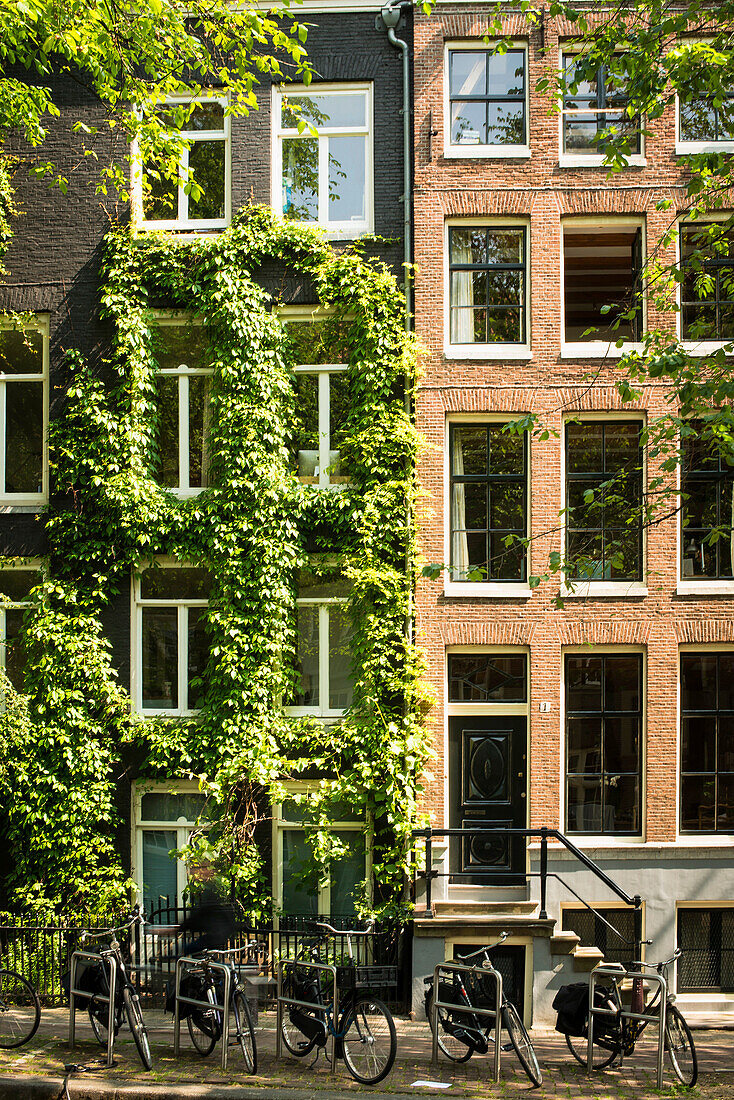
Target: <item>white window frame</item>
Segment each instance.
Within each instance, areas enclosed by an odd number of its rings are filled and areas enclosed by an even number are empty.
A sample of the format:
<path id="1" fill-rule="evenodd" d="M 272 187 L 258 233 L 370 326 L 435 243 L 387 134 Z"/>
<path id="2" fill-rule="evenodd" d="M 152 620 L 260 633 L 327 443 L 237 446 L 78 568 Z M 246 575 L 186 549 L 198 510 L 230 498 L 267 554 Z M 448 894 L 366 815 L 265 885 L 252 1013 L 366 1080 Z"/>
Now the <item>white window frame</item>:
<path id="1" fill-rule="evenodd" d="M 198 781 L 172 779 L 165 782 L 153 782 L 146 780 L 135 780 L 131 786 L 131 876 L 135 883 L 136 901 L 142 905 L 143 901 L 143 832 L 147 830 L 177 832 L 176 848 L 181 848 L 187 843 L 192 830 L 197 824 L 183 818 L 165 821 L 143 818 L 141 808 L 143 795 L 150 793 L 197 794 L 201 793 Z M 183 860 L 176 859 L 177 881 L 177 902 L 180 907 L 188 882 L 187 867 Z"/>
<path id="2" fill-rule="evenodd" d="M 273 804 L 272 829 L 273 873 L 273 897 L 278 908 L 282 911 L 284 874 L 283 859 L 283 833 L 287 830 L 306 830 L 306 825 L 283 817 L 283 802 Z M 364 821 L 351 820 L 332 822 L 327 827 L 329 832 L 353 832 L 364 837 L 365 843 L 365 879 L 368 885 L 368 902 L 371 902 L 373 893 L 372 873 L 373 859 L 373 825 L 369 813 Z M 324 915 L 331 913 L 331 882 L 327 879 L 319 882 L 317 912 Z M 312 788 L 308 783 L 295 781 L 284 784 L 288 796 L 308 794 Z"/>
<path id="3" fill-rule="evenodd" d="M 444 354 L 447 359 L 496 360 L 532 360 L 531 348 L 532 338 L 531 326 L 532 312 L 531 269 L 531 237 L 529 216 L 507 216 L 446 218 L 444 224 Z M 451 295 L 450 276 L 450 228 L 467 228 L 478 227 L 524 228 L 525 232 L 525 292 L 524 305 L 525 339 L 524 344 L 506 343 L 479 343 L 451 344 L 450 312 Z"/>
<path id="4" fill-rule="evenodd" d="M 141 577 L 146 568 L 161 568 L 171 570 L 187 568 L 203 568 L 190 563 L 164 557 L 158 557 L 153 560 L 157 565 L 147 562 L 141 563 L 133 573 L 131 580 L 132 629 L 131 694 L 134 712 L 144 717 L 182 717 L 196 715 L 200 711 L 184 707 L 184 699 L 188 700 L 188 608 L 208 608 L 208 599 L 176 598 L 153 599 L 141 597 Z M 142 690 L 143 686 L 143 649 L 142 645 L 143 611 L 145 607 L 177 608 L 177 666 L 179 707 L 175 708 L 143 708 Z"/>
<path id="5" fill-rule="evenodd" d="M 48 488 L 49 484 L 48 463 L 49 372 L 50 323 L 47 315 L 37 315 L 34 320 L 23 325 L 23 331 L 38 331 L 42 337 L 42 361 L 40 373 L 28 374 L 0 374 L 0 510 L 10 510 L 1 505 L 33 511 L 48 502 Z M 42 387 L 42 439 L 41 443 L 42 457 L 42 487 L 40 492 L 32 493 L 10 493 L 4 491 L 6 470 L 6 387 L 16 382 L 40 383 Z M 0 322 L 0 329 L 6 331 L 19 328 L 8 319 L 2 318 Z"/>
<path id="6" fill-rule="evenodd" d="M 156 377 L 176 377 L 178 381 L 178 448 L 179 482 L 177 486 L 163 487 L 182 498 L 198 496 L 207 486 L 191 487 L 189 483 L 190 474 L 189 461 L 189 380 L 194 377 L 208 377 L 213 380 L 213 367 L 191 367 L 187 364 L 181 364 L 176 368 L 156 368 Z M 202 326 L 202 319 L 167 313 L 156 313 L 153 318 L 154 328 L 172 327 Z M 209 458 L 211 462 L 211 452 Z"/>
<path id="7" fill-rule="evenodd" d="M 224 111 L 223 130 L 180 130 L 181 138 L 194 141 L 218 141 L 224 143 L 224 196 L 225 216 L 220 219 L 190 219 L 188 215 L 188 196 L 184 190 L 189 163 L 189 150 L 187 146 L 181 152 L 177 218 L 145 220 L 143 201 L 143 163 L 137 140 L 133 143 L 131 152 L 132 184 L 131 188 L 133 224 L 142 230 L 186 230 L 191 232 L 226 228 L 231 222 L 231 117 L 228 113 L 228 100 L 226 96 L 213 93 L 187 96 L 171 96 L 162 101 L 161 107 L 205 103 L 219 103 Z"/>
<path id="8" fill-rule="evenodd" d="M 641 229 L 641 247 L 643 263 L 643 273 L 641 291 L 641 333 L 647 332 L 647 280 L 644 274 L 647 252 L 646 220 L 645 215 L 634 217 L 612 215 L 608 216 L 591 215 L 580 217 L 575 216 L 561 219 L 559 268 L 561 278 L 560 287 L 560 322 L 561 358 L 575 359 L 582 358 L 601 358 L 614 359 L 619 358 L 633 351 L 643 351 L 645 341 L 625 341 L 618 347 L 616 341 L 592 340 L 566 342 L 565 336 L 565 271 L 564 252 L 565 226 L 578 227 L 597 231 L 602 235 L 607 232 L 611 233 L 623 230 Z"/>
<path id="9" fill-rule="evenodd" d="M 7 655 L 7 633 L 6 614 L 8 610 L 24 610 L 33 605 L 31 600 L 0 600 L 0 667 L 5 672 Z M 10 561 L 3 562 L 0 566 L 0 593 L 2 589 L 2 573 L 16 571 L 32 571 L 39 572 L 43 577 L 45 564 L 43 560 L 38 558 L 17 558 Z"/>
<path id="10" fill-rule="evenodd" d="M 311 137 L 317 139 L 319 151 L 318 220 L 296 223 L 323 227 L 329 239 L 351 240 L 374 231 L 374 139 L 373 82 L 345 83 L 285 84 L 273 84 L 271 105 L 272 125 L 272 150 L 271 204 L 278 217 L 283 218 L 282 183 L 282 141 L 291 137 Z M 366 136 L 365 179 L 365 218 L 361 221 L 337 222 L 328 220 L 329 184 L 328 137 L 341 135 L 347 136 L 360 135 Z M 316 136 L 307 129 L 301 136 L 295 129 L 284 129 L 281 125 L 282 96 L 310 95 L 316 96 L 361 94 L 365 96 L 365 126 L 319 128 Z"/>
<path id="11" fill-rule="evenodd" d="M 444 70 L 443 75 L 444 97 L 444 159 L 478 159 L 529 158 L 531 154 L 530 141 L 529 66 L 529 53 L 527 41 L 519 40 L 508 44 L 509 49 L 522 51 L 524 55 L 524 77 L 525 97 L 524 101 L 526 140 L 524 144 L 490 145 L 462 145 L 451 141 L 452 130 L 450 100 L 450 55 L 455 52 L 470 51 L 492 54 L 492 49 L 481 38 L 476 40 L 448 41 L 444 43 Z"/>
<path id="12" fill-rule="evenodd" d="M 715 153 L 734 152 L 734 140 L 730 139 L 719 141 L 682 140 L 681 136 L 680 115 L 681 101 L 676 91 L 675 102 L 675 155 L 687 155 L 711 152 Z M 712 43 L 711 38 L 702 38 L 702 39 L 683 41 L 682 46 L 690 46 L 697 44 L 703 45 Z"/>
<path id="13" fill-rule="evenodd" d="M 698 341 L 684 340 L 682 336 L 682 283 L 677 283 L 675 288 L 677 312 L 676 331 L 677 337 L 685 351 L 692 356 L 708 356 L 722 349 L 728 357 L 734 355 L 734 339 L 722 340 L 704 340 Z M 676 264 L 682 271 L 682 230 L 685 226 L 692 225 L 700 228 L 711 223 L 728 221 L 733 212 L 713 211 L 698 219 L 692 221 L 683 215 L 677 220 L 675 245 L 676 249 Z M 732 265 L 734 268 L 734 254 L 732 254 Z M 734 151 L 734 143 L 731 144 Z"/>
<path id="14" fill-rule="evenodd" d="M 348 597 L 300 597 L 296 598 L 296 606 L 318 606 L 319 656 L 319 696 L 321 703 L 317 706 L 287 706 L 283 709 L 286 715 L 294 717 L 311 715 L 323 718 L 334 719 L 341 718 L 347 711 L 343 709 L 333 709 L 329 707 L 330 677 L 329 617 L 331 606 L 347 606 Z"/>
<path id="15" fill-rule="evenodd" d="M 564 97 L 562 92 L 558 106 L 559 122 L 558 135 L 559 167 L 564 168 L 595 167 L 606 167 L 604 153 L 572 154 L 564 152 L 564 121 L 566 117 L 563 101 Z M 627 159 L 627 167 L 643 167 L 647 165 L 644 130 L 644 120 L 640 118 L 640 153 L 631 154 Z M 558 70 L 562 79 L 564 74 L 563 54 L 581 53 L 582 49 L 560 43 L 558 51 Z M 625 47 L 620 43 L 618 53 L 625 53 Z"/>

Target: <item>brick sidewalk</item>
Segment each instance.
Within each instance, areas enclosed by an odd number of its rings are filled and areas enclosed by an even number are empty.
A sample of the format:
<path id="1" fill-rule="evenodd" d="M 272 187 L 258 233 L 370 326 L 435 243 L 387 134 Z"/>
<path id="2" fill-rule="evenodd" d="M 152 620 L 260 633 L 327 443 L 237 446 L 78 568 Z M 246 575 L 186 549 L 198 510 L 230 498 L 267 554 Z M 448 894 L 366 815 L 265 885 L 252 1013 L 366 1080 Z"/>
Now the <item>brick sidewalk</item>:
<path id="1" fill-rule="evenodd" d="M 441 1059 L 437 1068 L 431 1065 L 430 1034 L 426 1023 L 398 1020 L 398 1057 L 392 1073 L 374 1090 L 354 1082 L 342 1062 L 333 1077 L 323 1056 L 311 1067 L 312 1055 L 302 1061 L 288 1056 L 275 1061 L 274 1013 L 261 1014 L 257 1033 L 259 1064 L 255 1078 L 244 1074 L 238 1050 L 232 1047 L 227 1074 L 221 1072 L 218 1047 L 210 1058 L 202 1059 L 192 1049 L 184 1023 L 181 1056 L 174 1058 L 171 1018 L 158 1013 L 146 1013 L 154 1060 L 153 1072 L 143 1072 L 127 1029 L 120 1034 L 115 1050 L 116 1066 L 70 1079 L 70 1097 L 163 1097 L 221 1095 L 223 1086 L 247 1086 L 251 1096 L 319 1096 L 320 1100 L 367 1091 L 372 1097 L 410 1095 L 472 1097 L 520 1095 L 532 1090 L 513 1052 L 503 1053 L 500 1085 L 493 1086 L 489 1058 L 475 1056 L 460 1066 Z M 16 1053 L 0 1051 L 0 1099 L 32 1094 L 20 1089 L 21 1076 L 29 1086 L 36 1077 L 39 1090 L 32 1095 L 60 1097 L 65 1063 L 98 1063 L 102 1051 L 94 1041 L 85 1013 L 78 1013 L 76 1050 L 70 1051 L 67 1040 L 68 1012 L 59 1009 L 44 1012 L 39 1032 L 30 1045 Z M 543 1070 L 544 1084 L 533 1095 L 577 1100 L 608 1097 L 644 1100 L 660 1095 L 655 1086 L 654 1041 L 647 1042 L 623 1068 L 595 1075 L 591 1081 L 572 1059 L 560 1035 L 533 1032 L 533 1038 Z M 734 1032 L 700 1031 L 695 1034 L 701 1073 L 694 1095 L 715 1100 L 734 1100 Z M 449 1083 L 451 1088 L 438 1090 L 413 1085 L 419 1080 Z M 677 1094 L 672 1073 L 666 1071 L 664 1096 Z M 44 1093 L 40 1088 L 43 1078 L 57 1082 Z M 231 1096 L 241 1093 L 241 1088 L 225 1091 Z"/>

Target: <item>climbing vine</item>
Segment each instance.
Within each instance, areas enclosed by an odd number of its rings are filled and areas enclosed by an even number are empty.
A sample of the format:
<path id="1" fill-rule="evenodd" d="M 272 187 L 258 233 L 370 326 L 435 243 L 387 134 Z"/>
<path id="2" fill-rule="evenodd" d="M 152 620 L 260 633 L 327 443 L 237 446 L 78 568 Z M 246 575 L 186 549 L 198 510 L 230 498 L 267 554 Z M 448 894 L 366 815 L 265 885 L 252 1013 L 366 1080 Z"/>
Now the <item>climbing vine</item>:
<path id="1" fill-rule="evenodd" d="M 102 304 L 113 330 L 112 385 L 98 377 L 76 352 L 69 357 L 72 378 L 63 414 L 52 424 L 51 463 L 54 491 L 47 521 L 53 577 L 40 585 L 26 621 L 30 663 L 26 696 L 12 697 L 0 722 L 6 745 L 0 778 L 13 802 L 8 833 L 17 866 L 13 886 L 18 901 L 41 895 L 49 904 L 122 896 L 127 886 L 114 851 L 114 793 L 125 752 L 136 755 L 142 777 L 197 776 L 206 796 L 210 829 L 192 837 L 189 858 L 207 858 L 254 916 L 268 908 L 258 827 L 293 779 L 309 780 L 308 834 L 318 874 L 343 853 L 343 846 L 327 827 L 337 806 L 370 825 L 377 896 L 361 905 L 383 913 L 399 911 L 419 781 L 429 752 L 420 717 L 424 701 L 419 655 L 407 636 L 414 544 L 412 500 L 418 438 L 403 401 L 414 374 L 414 347 L 402 328 L 403 304 L 392 273 L 357 247 L 336 250 L 315 230 L 278 220 L 267 208 L 248 207 L 217 237 L 182 239 L 116 229 L 108 238 Z M 159 554 L 208 569 L 213 581 L 208 611 L 209 653 L 201 711 L 189 719 L 143 719 L 132 714 L 129 695 L 118 686 L 101 623 L 106 608 L 135 571 Z M 290 433 L 298 415 L 292 375 L 298 352 L 293 333 L 256 277 L 265 263 L 310 280 L 317 301 L 344 333 L 348 413 L 340 442 L 341 467 L 348 479 L 335 491 L 300 482 L 291 463 Z M 204 326 L 212 372 L 209 488 L 185 499 L 159 485 L 156 310 L 182 311 Z M 305 573 L 346 583 L 355 679 L 353 702 L 345 718 L 332 724 L 287 716 L 282 705 L 294 691 L 295 597 Z M 18 745 L 23 768 L 12 763 Z"/>

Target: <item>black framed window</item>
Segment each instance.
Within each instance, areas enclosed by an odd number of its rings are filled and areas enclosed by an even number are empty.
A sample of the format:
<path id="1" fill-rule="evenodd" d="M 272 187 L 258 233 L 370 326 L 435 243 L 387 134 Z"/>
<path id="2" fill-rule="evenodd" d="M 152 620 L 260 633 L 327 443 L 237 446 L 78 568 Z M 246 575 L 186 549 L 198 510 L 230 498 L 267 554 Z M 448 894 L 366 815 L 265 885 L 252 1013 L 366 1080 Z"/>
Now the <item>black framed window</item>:
<path id="1" fill-rule="evenodd" d="M 627 153 L 639 154 L 641 150 L 640 139 L 639 118 L 629 119 L 625 112 L 628 100 L 624 78 L 619 74 L 612 74 L 604 65 L 598 68 L 593 79 L 581 78 L 579 56 L 574 53 L 563 53 L 563 70 L 566 90 L 563 99 L 563 149 L 565 153 L 588 155 L 605 153 L 605 144 L 599 135 L 612 127 L 625 135 Z"/>
<path id="2" fill-rule="evenodd" d="M 463 653 L 448 655 L 449 702 L 525 702 L 527 698 L 526 656 L 522 653 Z"/>
<path id="3" fill-rule="evenodd" d="M 681 654 L 681 789 L 680 832 L 685 833 L 734 833 L 734 652 L 714 653 Z"/>
<path id="4" fill-rule="evenodd" d="M 642 527 L 641 516 L 643 459 L 640 441 L 641 423 L 637 421 L 588 421 L 568 423 L 566 427 L 566 478 L 567 482 L 566 553 L 570 577 L 585 580 L 642 580 Z"/>
<path id="5" fill-rule="evenodd" d="M 727 91 L 721 105 L 717 106 L 712 97 L 698 97 L 688 102 L 679 102 L 679 141 L 684 142 L 717 142 L 734 141 L 734 88 Z"/>
<path id="6" fill-rule="evenodd" d="M 706 906 L 705 908 L 691 907 L 679 907 L 678 912 L 678 928 L 677 943 L 683 950 L 683 954 L 678 962 L 677 993 L 734 992 L 734 906 Z"/>
<path id="7" fill-rule="evenodd" d="M 635 959 L 634 913 L 629 910 L 594 905 L 593 910 L 562 908 L 562 927 L 564 931 L 574 931 L 580 938 L 582 947 L 596 947 L 603 952 L 605 962 L 628 964 Z"/>
<path id="8" fill-rule="evenodd" d="M 451 534 L 451 578 L 455 581 L 525 581 L 527 548 L 521 540 L 525 538 L 527 523 L 527 433 L 517 434 L 506 431 L 501 423 L 485 424 L 451 424 L 450 429 L 450 512 Z M 511 544 L 506 544 L 510 536 L 515 536 Z"/>
<path id="9" fill-rule="evenodd" d="M 450 145 L 462 146 L 523 145 L 527 144 L 526 127 L 525 88 L 526 50 L 514 48 L 500 54 L 488 49 L 469 50 L 449 48 Z"/>
<path id="10" fill-rule="evenodd" d="M 526 340 L 526 228 L 521 226 L 469 226 L 449 228 L 450 344 L 524 344 Z"/>
<path id="11" fill-rule="evenodd" d="M 641 828 L 642 699 L 642 656 L 638 654 L 606 654 L 594 656 L 567 654 L 565 662 L 566 722 L 566 831 L 571 833 L 610 835 L 639 835 Z"/>
<path id="12" fill-rule="evenodd" d="M 734 338 L 734 233 L 723 225 L 697 223 L 681 227 L 681 264 L 683 271 L 681 290 L 681 338 L 685 340 L 721 340 Z"/>
<path id="13" fill-rule="evenodd" d="M 681 441 L 682 536 L 681 541 L 681 578 L 730 579 L 733 575 L 732 524 L 734 489 L 734 467 L 729 466 L 720 451 L 712 441 L 702 436 L 704 424 L 699 421 L 693 423 L 694 433 Z"/>

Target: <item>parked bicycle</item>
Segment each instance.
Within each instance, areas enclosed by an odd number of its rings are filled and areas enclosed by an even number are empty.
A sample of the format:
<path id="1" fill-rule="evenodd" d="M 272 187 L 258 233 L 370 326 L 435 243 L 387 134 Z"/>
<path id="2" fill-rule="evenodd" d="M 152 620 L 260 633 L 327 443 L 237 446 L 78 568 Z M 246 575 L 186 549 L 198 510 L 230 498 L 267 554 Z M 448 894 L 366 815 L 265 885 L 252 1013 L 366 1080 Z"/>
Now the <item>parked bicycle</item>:
<path id="1" fill-rule="evenodd" d="M 370 934 L 373 922 L 363 931 L 339 931 L 325 922 L 314 922 L 324 933 L 315 944 L 304 945 L 295 961 L 285 965 L 282 996 L 286 1001 L 290 998 L 303 1004 L 284 1006 L 280 1035 L 287 1049 L 298 1058 L 325 1047 L 329 1036 L 335 1039 L 337 1057 L 342 1056 L 353 1078 L 363 1084 L 375 1084 L 384 1079 L 392 1068 L 397 1053 L 397 1039 L 394 1021 L 387 1007 L 372 991 L 390 977 L 388 973 L 392 968 L 358 965 L 353 954 L 351 938 Z M 339 991 L 338 1018 L 334 1003 L 332 981 L 326 989 L 321 980 L 321 973 L 331 974 L 299 963 L 321 963 L 321 946 L 331 936 L 346 936 L 348 959 L 345 965 L 337 965 L 337 986 Z"/>
<path id="2" fill-rule="evenodd" d="M 214 1006 L 222 1006 L 224 983 L 221 971 L 214 971 L 210 964 L 214 962 L 221 962 L 226 965 L 230 976 L 229 1008 L 234 1018 L 234 1041 L 229 1027 L 229 1043 L 235 1042 L 240 1046 L 247 1072 L 255 1075 L 257 1068 L 257 1050 L 254 1026 L 244 987 L 240 981 L 238 970 L 232 957 L 246 952 L 249 960 L 254 946 L 249 943 L 240 948 L 225 950 L 206 949 L 201 955 L 201 966 L 186 972 L 186 995 L 198 1000 L 207 1001 L 212 1005 L 212 1009 L 203 1009 L 191 1006 L 187 1018 L 187 1025 L 193 1045 L 202 1056 L 208 1056 L 222 1037 L 223 1031 L 223 1011 L 218 1011 Z M 261 947 L 256 943 L 255 948 Z"/>
<path id="3" fill-rule="evenodd" d="M 481 980 L 487 975 L 498 973 L 491 961 L 491 953 L 507 939 L 509 932 L 503 932 L 496 944 L 483 948 L 454 960 L 463 965 L 476 965 L 478 969 L 477 983 L 474 992 L 475 1002 L 468 990 L 465 974 L 457 972 L 446 978 L 447 989 L 441 992 L 439 1000 L 468 1008 L 490 1007 L 500 1012 L 501 1025 L 507 1032 L 510 1042 L 501 1046 L 503 1051 L 514 1050 L 524 1070 L 534 1085 L 541 1086 L 542 1074 L 535 1050 L 517 1009 L 506 997 L 503 986 L 501 1003 L 497 1009 L 494 981 Z M 438 1007 L 438 1045 L 447 1058 L 455 1062 L 465 1062 L 475 1053 L 486 1054 L 494 1041 L 494 1020 L 490 1017 Z M 433 1028 L 433 974 L 425 977 L 425 1007 L 429 1023 Z M 476 1003 L 478 992 L 484 1004 Z"/>
<path id="4" fill-rule="evenodd" d="M 14 1049 L 27 1043 L 35 1034 L 40 1023 L 41 1009 L 37 992 L 30 982 L 20 974 L 12 970 L 0 969 L 0 1049 Z"/>
<path id="5" fill-rule="evenodd" d="M 88 1012 L 93 1031 L 100 1045 L 106 1048 L 108 1044 L 110 973 L 113 968 L 115 972 L 115 1002 L 113 1010 L 114 1038 L 118 1034 L 123 1024 L 123 1010 L 126 1016 L 141 1061 L 146 1070 L 152 1070 L 152 1061 L 148 1037 L 143 1018 L 139 997 L 127 971 L 117 933 L 128 932 L 135 926 L 146 924 L 143 915 L 137 906 L 127 924 L 97 932 L 83 932 L 81 939 L 82 944 L 87 940 L 111 937 L 108 947 L 100 947 L 98 952 L 101 957 L 100 993 L 93 994 L 88 1003 Z"/>
<path id="6" fill-rule="evenodd" d="M 592 1062 L 594 1069 L 609 1068 L 618 1058 L 621 1065 L 624 1058 L 631 1056 L 649 1023 L 658 1024 L 660 1017 L 660 1000 L 662 987 L 658 985 L 649 1000 L 645 1001 L 644 970 L 653 970 L 668 981 L 668 967 L 684 954 L 679 946 L 668 960 L 652 965 L 639 960 L 630 965 L 641 972 L 632 982 L 632 1010 L 650 1017 L 642 1020 L 629 1019 L 622 1016 L 621 984 L 627 972 L 620 963 L 618 978 L 613 977 L 611 986 L 598 999 L 597 1006 L 614 1012 L 616 1018 L 596 1016 L 594 1020 Z M 664 1049 L 669 1058 L 674 1074 L 685 1087 L 692 1087 L 696 1083 L 698 1071 L 696 1050 L 690 1028 L 674 1002 L 674 994 L 668 991 L 665 1012 Z M 584 1034 L 579 1036 L 566 1035 L 567 1045 L 576 1060 L 586 1067 L 588 1056 L 588 1022 Z"/>

